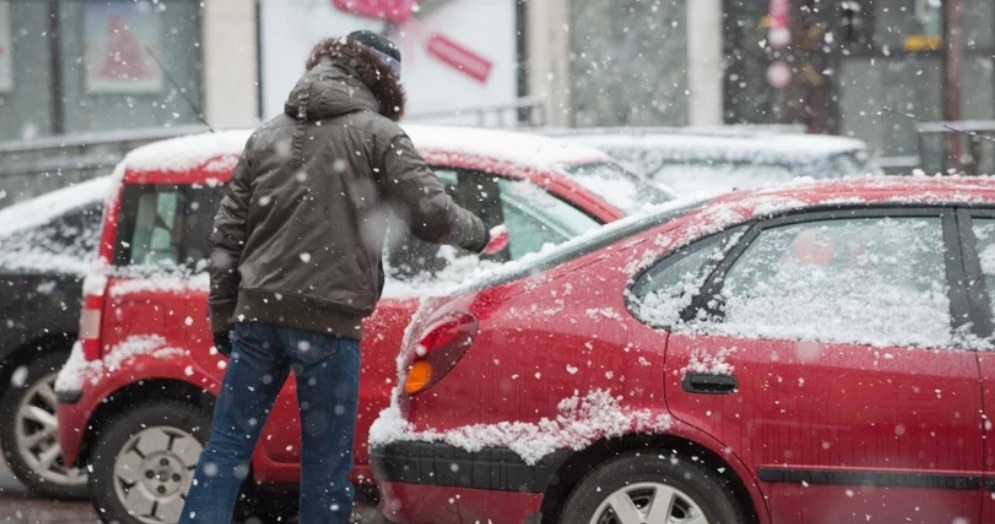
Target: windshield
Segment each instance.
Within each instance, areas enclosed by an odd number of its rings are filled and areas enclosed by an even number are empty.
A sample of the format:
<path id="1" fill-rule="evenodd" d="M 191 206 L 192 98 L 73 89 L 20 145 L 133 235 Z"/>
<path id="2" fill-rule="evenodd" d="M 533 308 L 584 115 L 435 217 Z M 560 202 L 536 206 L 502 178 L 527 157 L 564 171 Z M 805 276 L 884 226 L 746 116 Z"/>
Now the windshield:
<path id="1" fill-rule="evenodd" d="M 690 161 L 677 161 L 673 162 L 661 162 L 646 176 L 655 184 L 666 185 L 682 196 L 695 196 L 712 195 L 739 189 L 760 187 L 785 183 L 799 175 L 789 166 L 784 164 L 745 162 Z"/>
<path id="2" fill-rule="evenodd" d="M 585 188 L 604 199 L 613 206 L 627 214 L 631 214 L 649 205 L 661 204 L 673 200 L 675 196 L 665 188 L 654 186 L 641 177 L 626 170 L 620 165 L 608 162 L 602 162 L 571 166 L 566 169 L 571 178 Z"/>
<path id="3" fill-rule="evenodd" d="M 486 288 L 528 276 L 588 254 L 633 235 L 655 226 L 661 225 L 686 215 L 704 206 L 709 201 L 702 199 L 682 199 L 662 205 L 648 208 L 641 214 L 625 218 L 584 234 L 557 247 L 549 247 L 541 252 L 530 255 L 483 274 L 457 292 L 467 292 Z"/>

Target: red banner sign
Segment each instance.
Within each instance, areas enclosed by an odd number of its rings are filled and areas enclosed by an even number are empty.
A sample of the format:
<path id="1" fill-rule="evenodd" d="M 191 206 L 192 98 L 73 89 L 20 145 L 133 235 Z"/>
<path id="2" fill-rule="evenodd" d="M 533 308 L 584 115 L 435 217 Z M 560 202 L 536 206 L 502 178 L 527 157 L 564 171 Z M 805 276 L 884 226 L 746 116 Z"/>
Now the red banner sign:
<path id="1" fill-rule="evenodd" d="M 433 33 L 428 40 L 427 49 L 428 54 L 453 67 L 480 82 L 485 84 L 493 66 L 492 61 L 479 55 L 448 38 L 438 33 Z"/>
<path id="2" fill-rule="evenodd" d="M 396 24 L 404 23 L 413 16 L 413 10 L 421 0 L 332 0 L 334 6 L 344 12 L 364 17 L 380 19 Z"/>

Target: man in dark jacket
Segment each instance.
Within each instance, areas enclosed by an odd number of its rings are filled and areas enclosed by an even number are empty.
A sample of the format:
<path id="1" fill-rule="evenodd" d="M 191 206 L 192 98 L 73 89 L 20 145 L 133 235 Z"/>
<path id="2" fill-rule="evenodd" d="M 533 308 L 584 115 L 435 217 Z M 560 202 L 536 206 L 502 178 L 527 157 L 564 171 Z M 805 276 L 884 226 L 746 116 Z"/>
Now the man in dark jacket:
<path id="1" fill-rule="evenodd" d="M 296 376 L 302 428 L 300 522 L 307 524 L 348 522 L 354 495 L 349 476 L 351 468 L 363 319 L 372 314 L 383 288 L 382 248 L 390 213 L 397 215 L 423 241 L 456 245 L 479 253 L 491 239 L 482 222 L 452 200 L 396 122 L 403 112 L 404 95 L 399 83 L 400 53 L 390 41 L 367 30 L 318 43 L 307 60 L 307 71 L 289 96 L 284 113 L 260 127 L 249 139 L 216 216 L 212 238 L 210 312 L 216 347 L 223 352 L 230 346 L 231 357 L 216 405 L 210 439 L 201 457 L 180 522 L 227 523 L 265 419 L 291 368 Z"/>

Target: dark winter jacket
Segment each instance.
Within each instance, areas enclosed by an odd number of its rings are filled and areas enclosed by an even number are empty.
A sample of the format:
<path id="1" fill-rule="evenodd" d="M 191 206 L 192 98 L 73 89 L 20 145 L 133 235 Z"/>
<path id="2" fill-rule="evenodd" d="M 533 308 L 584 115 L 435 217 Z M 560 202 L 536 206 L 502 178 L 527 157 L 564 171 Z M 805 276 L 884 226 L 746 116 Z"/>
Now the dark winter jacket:
<path id="1" fill-rule="evenodd" d="M 361 339 L 361 321 L 373 312 L 383 287 L 382 248 L 390 210 L 407 223 L 413 233 L 424 241 L 453 244 L 477 252 L 485 247 L 487 234 L 481 220 L 453 202 L 395 121 L 403 111 L 403 92 L 387 68 L 365 48 L 357 44 L 331 40 L 291 93 L 283 114 L 264 124 L 249 139 L 216 216 L 212 240 L 210 306 L 212 331 L 225 333 L 234 321 L 258 321 Z"/>

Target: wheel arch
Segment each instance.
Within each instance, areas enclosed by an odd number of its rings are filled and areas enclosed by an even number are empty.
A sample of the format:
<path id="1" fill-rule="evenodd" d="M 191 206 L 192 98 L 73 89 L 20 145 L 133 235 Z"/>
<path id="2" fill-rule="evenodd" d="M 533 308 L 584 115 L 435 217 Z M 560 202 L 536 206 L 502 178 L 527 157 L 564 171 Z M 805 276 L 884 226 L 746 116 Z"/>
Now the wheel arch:
<path id="1" fill-rule="evenodd" d="M 66 352 L 67 358 L 76 337 L 76 333 L 67 333 L 57 332 L 40 335 L 18 346 L 0 358 L 0 384 L 9 384 L 16 370 L 22 366 L 28 365 L 33 360 L 57 352 Z"/>
<path id="2" fill-rule="evenodd" d="M 554 479 L 544 492 L 541 511 L 543 521 L 556 522 L 564 504 L 571 493 L 580 483 L 597 465 L 626 452 L 656 450 L 676 453 L 678 455 L 703 464 L 718 471 L 730 481 L 736 499 L 750 517 L 751 524 L 760 523 L 766 508 L 759 508 L 746 482 L 730 462 L 708 447 L 683 437 L 665 434 L 631 434 L 620 437 L 600 440 L 582 450 L 572 453 L 556 472 Z"/>
<path id="3" fill-rule="evenodd" d="M 207 390 L 184 381 L 171 378 L 148 378 L 128 385 L 114 392 L 104 400 L 89 418 L 77 461 L 85 463 L 89 461 L 89 454 L 104 428 L 130 408 L 145 402 L 160 400 L 167 400 L 187 402 L 202 409 L 209 415 L 213 412 L 215 397 Z"/>

